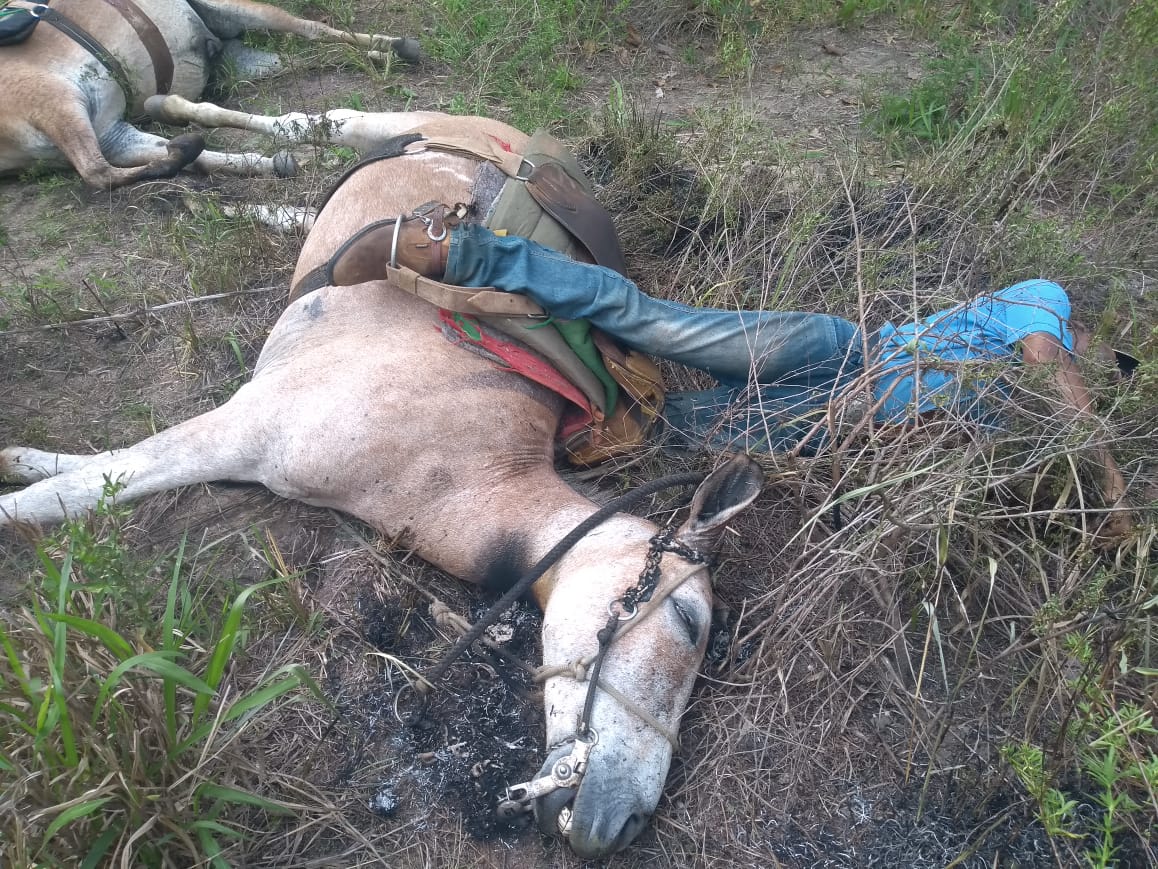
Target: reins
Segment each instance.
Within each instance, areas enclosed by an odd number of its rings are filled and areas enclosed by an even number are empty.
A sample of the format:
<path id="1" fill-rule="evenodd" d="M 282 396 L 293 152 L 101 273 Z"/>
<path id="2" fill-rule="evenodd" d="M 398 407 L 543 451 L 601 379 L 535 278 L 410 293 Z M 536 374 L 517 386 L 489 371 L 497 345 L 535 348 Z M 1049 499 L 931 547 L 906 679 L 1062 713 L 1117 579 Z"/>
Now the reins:
<path id="1" fill-rule="evenodd" d="M 698 471 L 666 476 L 644 484 L 636 489 L 612 500 L 580 523 L 563 538 L 486 612 L 426 674 L 422 674 L 414 687 L 419 695 L 424 696 L 434 688 L 434 683 L 445 676 L 451 666 L 461 655 L 553 566 L 590 531 L 616 514 L 630 509 L 646 498 L 661 491 L 700 484 L 707 475 Z M 649 554 L 649 566 L 652 558 Z"/>

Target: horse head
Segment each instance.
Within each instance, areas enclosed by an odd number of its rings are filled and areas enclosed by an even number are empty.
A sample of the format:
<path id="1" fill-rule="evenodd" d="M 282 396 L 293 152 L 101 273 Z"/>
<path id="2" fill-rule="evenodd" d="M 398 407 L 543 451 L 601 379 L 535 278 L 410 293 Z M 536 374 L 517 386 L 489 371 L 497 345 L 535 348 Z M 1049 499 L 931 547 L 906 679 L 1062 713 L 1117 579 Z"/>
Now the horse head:
<path id="1" fill-rule="evenodd" d="M 659 532 L 649 523 L 624 517 L 593 533 L 560 564 L 544 600 L 543 662 L 548 757 L 535 780 L 513 790 L 515 796 L 532 796 L 537 823 L 543 832 L 563 836 L 578 856 L 590 858 L 608 855 L 628 845 L 646 825 L 657 806 L 678 739 L 679 724 L 705 651 L 712 617 L 711 557 L 728 522 L 756 498 L 764 478 L 757 463 L 738 455 L 712 473 L 696 491 L 687 520 L 673 533 Z"/>

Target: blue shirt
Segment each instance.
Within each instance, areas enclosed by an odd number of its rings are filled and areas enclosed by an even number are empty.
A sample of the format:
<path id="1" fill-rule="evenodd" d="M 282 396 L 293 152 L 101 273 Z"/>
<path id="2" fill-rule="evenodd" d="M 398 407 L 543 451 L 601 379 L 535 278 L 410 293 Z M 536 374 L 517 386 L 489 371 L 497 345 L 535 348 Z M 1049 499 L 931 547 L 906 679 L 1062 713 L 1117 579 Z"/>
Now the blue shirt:
<path id="1" fill-rule="evenodd" d="M 1058 339 L 1067 350 L 1073 352 L 1073 337 L 1068 325 L 1072 308 L 1063 287 L 1049 281 L 1038 279 L 1025 281 L 999 291 L 979 297 L 933 315 L 920 322 L 896 327 L 888 323 L 877 333 L 877 365 L 880 372 L 875 389 L 877 401 L 885 397 L 877 418 L 886 422 L 902 422 L 918 414 L 950 405 L 968 405 L 976 397 L 982 378 L 962 368 L 963 363 L 1012 360 L 1017 343 L 1032 333 L 1044 332 Z"/>

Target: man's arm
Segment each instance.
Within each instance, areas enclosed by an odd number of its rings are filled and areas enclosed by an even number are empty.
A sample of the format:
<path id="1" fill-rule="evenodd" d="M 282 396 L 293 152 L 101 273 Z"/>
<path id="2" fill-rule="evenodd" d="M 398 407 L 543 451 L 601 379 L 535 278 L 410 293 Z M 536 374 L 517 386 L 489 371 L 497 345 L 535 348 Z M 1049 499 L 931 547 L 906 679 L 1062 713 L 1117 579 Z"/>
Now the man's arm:
<path id="1" fill-rule="evenodd" d="M 1093 400 L 1081 373 L 1067 350 L 1054 335 L 1043 332 L 1035 332 L 1022 339 L 1022 360 L 1029 365 L 1050 365 L 1054 381 L 1063 399 L 1081 417 L 1095 417 Z M 1102 470 L 1102 493 L 1107 506 L 1114 507 L 1122 501 L 1126 493 L 1126 483 L 1109 449 L 1100 444 L 1092 448 L 1092 456 Z M 1101 528 L 1101 534 L 1108 537 L 1117 537 L 1129 533 L 1133 526 L 1132 516 L 1126 510 L 1111 514 Z"/>

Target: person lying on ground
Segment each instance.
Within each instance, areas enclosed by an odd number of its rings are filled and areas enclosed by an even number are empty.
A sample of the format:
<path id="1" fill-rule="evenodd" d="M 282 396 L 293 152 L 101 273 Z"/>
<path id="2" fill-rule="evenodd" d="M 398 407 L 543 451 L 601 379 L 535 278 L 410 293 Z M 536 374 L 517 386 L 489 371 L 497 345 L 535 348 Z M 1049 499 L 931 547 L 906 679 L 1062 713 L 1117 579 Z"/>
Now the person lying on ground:
<path id="1" fill-rule="evenodd" d="M 586 320 L 632 349 L 709 373 L 720 385 L 704 391 L 669 393 L 663 415 L 666 425 L 689 443 L 719 449 L 815 451 L 829 434 L 823 420 L 831 403 L 866 381 L 871 384 L 871 411 L 878 424 L 906 424 L 951 409 L 976 419 L 994 418 L 975 373 L 964 377 L 965 363 L 1010 360 L 1047 368 L 1061 398 L 1075 416 L 1095 420 L 1092 397 L 1073 357 L 1086 353 L 1090 335 L 1071 320 L 1071 303 L 1062 286 L 1037 278 L 977 297 L 911 324 L 886 324 L 871 335 L 846 319 L 818 313 L 783 311 L 743 311 L 693 307 L 645 295 L 634 283 L 611 269 L 577 262 L 551 249 L 516 236 L 500 236 L 477 224 L 448 225 L 446 242 L 434 245 L 423 221 L 404 221 L 395 246 L 397 263 L 449 284 L 524 293 L 555 317 Z M 1100 470 L 1100 488 L 1107 507 L 1123 508 L 1127 485 L 1108 447 L 1095 444 L 1090 455 Z M 1128 509 L 1114 509 L 1099 531 L 1103 538 L 1121 537 L 1130 531 L 1134 522 Z"/>

